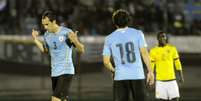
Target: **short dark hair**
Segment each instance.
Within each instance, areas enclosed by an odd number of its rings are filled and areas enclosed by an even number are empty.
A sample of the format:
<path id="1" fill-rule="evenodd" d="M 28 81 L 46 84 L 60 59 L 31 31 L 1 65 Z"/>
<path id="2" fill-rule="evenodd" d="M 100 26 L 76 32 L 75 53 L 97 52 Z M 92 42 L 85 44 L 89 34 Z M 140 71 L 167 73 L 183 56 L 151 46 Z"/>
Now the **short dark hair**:
<path id="1" fill-rule="evenodd" d="M 116 11 L 115 11 L 112 16 L 112 19 L 113 23 L 119 27 L 124 27 L 128 25 L 129 21 L 129 14 L 126 10 L 120 9 Z"/>
<path id="2" fill-rule="evenodd" d="M 42 19 L 45 19 L 43 18 L 48 17 L 51 22 L 58 19 L 57 18 L 57 17 L 55 13 L 51 10 L 45 10 L 42 15 Z"/>

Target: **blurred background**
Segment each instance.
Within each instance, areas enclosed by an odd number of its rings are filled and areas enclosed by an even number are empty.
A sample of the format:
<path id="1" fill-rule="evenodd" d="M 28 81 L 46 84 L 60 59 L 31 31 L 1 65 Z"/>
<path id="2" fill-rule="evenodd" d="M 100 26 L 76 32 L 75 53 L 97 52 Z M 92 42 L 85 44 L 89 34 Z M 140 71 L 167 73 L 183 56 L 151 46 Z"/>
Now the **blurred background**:
<path id="1" fill-rule="evenodd" d="M 179 84 L 181 95 L 181 101 L 201 101 L 201 73 L 201 22 L 201 0 L 0 0 L 0 101 L 50 101 L 51 91 L 50 68 L 50 63 L 48 55 L 41 54 L 39 50 L 34 44 L 31 37 L 32 28 L 36 28 L 40 31 L 42 36 L 44 31 L 41 25 L 41 13 L 46 9 L 50 9 L 56 11 L 60 24 L 79 31 L 80 40 L 86 45 L 86 53 L 80 56 L 79 54 L 74 53 L 74 59 L 76 67 L 76 75 L 74 76 L 70 91 L 70 97 L 71 101 L 112 101 L 112 81 L 111 74 L 104 68 L 101 55 L 105 36 L 112 32 L 115 29 L 112 23 L 111 17 L 113 11 L 120 8 L 128 10 L 131 16 L 130 26 L 142 30 L 149 46 L 148 49 L 157 44 L 156 35 L 157 32 L 162 30 L 167 32 L 170 37 L 170 42 L 178 48 L 183 67 L 185 81 L 183 84 Z M 147 94 L 150 101 L 154 101 L 153 89 L 147 89 Z"/>

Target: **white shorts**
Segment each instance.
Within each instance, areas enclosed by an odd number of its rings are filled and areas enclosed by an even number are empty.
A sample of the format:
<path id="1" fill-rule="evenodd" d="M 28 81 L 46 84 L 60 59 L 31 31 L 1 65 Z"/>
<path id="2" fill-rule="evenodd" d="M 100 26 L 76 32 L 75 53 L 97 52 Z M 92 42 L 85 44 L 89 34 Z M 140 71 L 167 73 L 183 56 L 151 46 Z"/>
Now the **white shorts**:
<path id="1" fill-rule="evenodd" d="M 166 82 L 162 81 L 156 81 L 155 94 L 156 99 L 170 100 L 174 98 L 178 98 L 180 97 L 179 90 L 176 80 L 172 80 L 174 81 L 164 81 Z"/>

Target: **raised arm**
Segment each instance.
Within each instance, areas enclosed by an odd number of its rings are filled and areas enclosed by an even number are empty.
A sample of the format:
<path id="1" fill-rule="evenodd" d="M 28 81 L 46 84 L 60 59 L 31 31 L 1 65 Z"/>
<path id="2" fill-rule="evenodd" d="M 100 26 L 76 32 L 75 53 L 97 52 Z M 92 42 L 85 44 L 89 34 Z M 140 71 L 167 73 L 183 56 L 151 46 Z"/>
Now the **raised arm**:
<path id="1" fill-rule="evenodd" d="M 143 60 L 146 65 L 148 71 L 147 78 L 147 82 L 149 85 L 153 85 L 154 83 L 154 75 L 152 70 L 151 67 L 150 59 L 148 51 L 145 47 L 141 48 L 140 49 L 140 50 Z"/>
<path id="2" fill-rule="evenodd" d="M 32 35 L 34 42 L 36 45 L 40 50 L 40 51 L 44 53 L 48 51 L 45 47 L 44 49 L 43 43 L 38 39 L 38 35 L 40 35 L 37 33 L 39 32 L 33 29 L 32 30 Z"/>
<path id="3" fill-rule="evenodd" d="M 69 37 L 70 40 L 73 44 L 74 42 L 75 47 L 77 48 L 80 53 L 84 53 L 85 51 L 84 46 L 78 39 L 77 34 L 77 30 L 74 34 L 74 32 L 70 32 L 68 37 Z"/>

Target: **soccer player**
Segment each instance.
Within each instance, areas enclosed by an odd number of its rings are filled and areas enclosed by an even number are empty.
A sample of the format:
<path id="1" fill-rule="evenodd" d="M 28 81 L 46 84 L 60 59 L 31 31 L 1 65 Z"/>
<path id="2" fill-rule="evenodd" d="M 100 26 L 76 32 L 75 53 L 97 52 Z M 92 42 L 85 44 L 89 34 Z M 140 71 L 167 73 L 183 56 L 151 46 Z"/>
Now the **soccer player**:
<path id="1" fill-rule="evenodd" d="M 156 80 L 155 95 L 156 99 L 160 100 L 161 101 L 178 101 L 180 96 L 179 93 L 178 85 L 177 84 L 175 74 L 175 70 L 174 65 L 176 68 L 176 69 L 179 73 L 180 81 L 183 82 L 184 82 L 184 80 L 182 72 L 182 68 L 177 50 L 175 46 L 168 44 L 168 38 L 166 33 L 164 32 L 159 32 L 157 36 L 158 42 L 158 46 L 156 46 L 150 50 L 151 68 L 152 66 L 153 71 L 155 71 L 156 75 Z"/>
<path id="2" fill-rule="evenodd" d="M 141 59 L 141 55 L 147 67 L 148 72 L 147 75 L 147 82 L 149 85 L 153 85 L 154 81 L 154 77 L 153 73 L 151 69 L 149 54 L 146 48 L 147 46 L 144 36 L 142 31 L 129 27 L 128 28 L 129 18 L 129 14 L 126 10 L 119 9 L 113 13 L 112 18 L 114 24 L 117 29 L 107 36 L 105 40 L 103 52 L 103 61 L 106 68 L 114 74 L 113 91 L 114 89 L 114 101 L 128 101 L 129 99 L 130 92 L 132 92 L 132 96 L 133 100 L 138 101 L 145 101 L 146 96 L 145 91 L 145 78 L 144 71 Z M 111 57 L 114 61 L 115 66 L 113 67 L 112 63 L 111 62 Z"/>
<path id="3" fill-rule="evenodd" d="M 57 21 L 56 18 L 57 18 L 54 12 L 50 11 L 45 11 L 42 16 L 42 24 L 44 28 L 46 31 L 44 35 L 44 43 L 39 40 L 38 37 L 38 31 L 37 31 L 33 29 L 32 32 L 32 36 L 37 47 L 43 52 L 47 52 L 50 54 L 51 58 L 51 70 L 52 84 L 52 88 L 53 92 L 52 99 L 51 101 L 68 101 L 68 95 L 69 89 L 73 74 L 74 74 L 74 67 L 72 61 L 72 48 L 75 47 L 76 47 L 79 52 L 83 53 L 84 51 L 84 45 L 78 40 L 77 33 L 74 33 L 71 29 L 61 26 L 59 26 Z"/>

